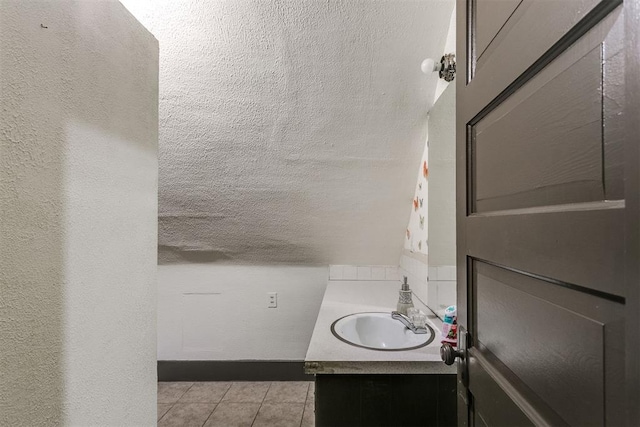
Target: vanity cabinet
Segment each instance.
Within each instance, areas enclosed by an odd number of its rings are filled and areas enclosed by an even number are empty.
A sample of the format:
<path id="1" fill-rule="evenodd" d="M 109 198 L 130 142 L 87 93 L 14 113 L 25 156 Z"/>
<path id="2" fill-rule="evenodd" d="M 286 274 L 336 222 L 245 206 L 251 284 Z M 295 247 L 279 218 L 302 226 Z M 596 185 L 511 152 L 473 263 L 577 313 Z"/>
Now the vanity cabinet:
<path id="1" fill-rule="evenodd" d="M 305 359 L 305 373 L 315 375 L 315 418 L 317 427 L 340 427 L 344 426 L 361 427 L 387 426 L 392 427 L 417 426 L 456 426 L 457 384 L 456 367 L 445 365 L 440 358 L 440 340 L 436 339 L 424 346 L 410 350 L 398 351 L 379 351 L 352 345 L 337 338 L 331 331 L 332 324 L 337 320 L 356 313 L 387 312 L 390 317 L 398 299 L 398 287 L 396 282 L 356 281 L 328 282 Z M 442 322 L 429 311 L 427 321 L 434 331 L 442 330 Z"/>
<path id="2" fill-rule="evenodd" d="M 417 426 L 456 426 L 456 374 L 316 374 L 315 379 L 315 418 L 317 427 L 346 427 L 383 426 L 394 427 Z"/>

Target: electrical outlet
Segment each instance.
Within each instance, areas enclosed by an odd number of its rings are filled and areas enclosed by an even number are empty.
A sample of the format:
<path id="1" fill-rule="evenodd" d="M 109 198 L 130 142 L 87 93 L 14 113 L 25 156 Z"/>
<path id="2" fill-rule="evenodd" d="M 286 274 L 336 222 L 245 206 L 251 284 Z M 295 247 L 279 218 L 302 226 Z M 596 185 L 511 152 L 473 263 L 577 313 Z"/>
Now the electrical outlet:
<path id="1" fill-rule="evenodd" d="M 271 292 L 267 294 L 268 296 L 268 308 L 277 308 L 277 293 L 275 292 Z"/>

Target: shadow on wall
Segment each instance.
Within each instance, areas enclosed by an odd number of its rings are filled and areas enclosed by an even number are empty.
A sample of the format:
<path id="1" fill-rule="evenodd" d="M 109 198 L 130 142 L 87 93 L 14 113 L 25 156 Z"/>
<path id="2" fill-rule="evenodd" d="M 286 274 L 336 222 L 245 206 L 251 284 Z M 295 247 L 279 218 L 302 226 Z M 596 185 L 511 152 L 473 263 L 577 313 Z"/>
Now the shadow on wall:
<path id="1" fill-rule="evenodd" d="M 159 263 L 163 263 L 167 264 L 174 263 L 212 263 L 229 261 L 233 258 L 229 254 L 222 250 L 215 250 L 197 249 L 193 250 L 165 245 L 158 245 L 158 252 L 159 254 L 158 259 Z"/>
<path id="2" fill-rule="evenodd" d="M 157 128 L 157 115 L 147 97 L 125 109 L 122 105 L 132 92 L 153 86 L 151 67 L 139 67 L 146 61 L 157 61 L 157 51 L 148 48 L 150 36 L 140 37 L 139 25 L 118 2 L 81 3 L 3 1 L 0 18 L 0 234 L 0 409 L 0 425 L 50 426 L 101 418 L 112 421 L 105 413 L 104 393 L 111 393 L 117 405 L 121 399 L 112 392 L 120 385 L 122 375 L 113 369 L 120 354 L 109 337 L 91 329 L 95 323 L 105 323 L 104 329 L 115 333 L 117 327 L 103 320 L 117 300 L 110 302 L 92 292 L 97 285 L 106 288 L 96 272 L 111 267 L 113 243 L 108 237 L 94 247 L 87 243 L 104 231 L 114 239 L 119 235 L 103 228 L 106 213 L 97 219 L 91 214 L 111 203 L 94 183 L 105 171 L 96 171 L 82 154 L 95 149 L 95 139 L 74 136 L 73 131 L 80 123 L 113 144 L 108 148 L 117 150 L 119 141 L 149 158 L 157 156 L 156 140 L 152 142 L 148 129 Z M 95 360 L 85 364 L 75 364 L 78 355 L 93 354 Z M 69 194 L 68 179 L 81 181 L 75 194 Z M 78 301 L 72 295 L 80 296 L 86 306 L 81 312 L 72 312 Z M 111 375 L 111 384 L 105 384 L 102 390 L 94 384 Z M 78 218 L 82 221 L 81 234 L 70 228 Z M 93 189 L 98 203 L 85 197 L 87 189 Z M 142 103 L 151 107 L 141 112 L 132 111 Z M 117 207 L 122 217 L 113 220 L 127 220 L 127 211 Z M 138 186 L 113 190 L 134 193 Z M 101 158 L 106 168 L 114 161 L 110 158 Z M 113 180 L 101 185 L 114 187 L 120 182 Z M 153 293 L 135 289 L 136 293 L 152 297 Z M 132 280 L 128 285 L 132 289 L 141 283 Z M 113 34 L 123 35 L 122 40 L 113 40 Z M 126 54 L 137 59 L 126 62 Z M 148 58 L 139 52 L 149 50 Z"/>
<path id="3" fill-rule="evenodd" d="M 324 265 L 320 260 L 326 258 L 317 249 L 303 244 L 274 239 L 267 239 L 263 237 L 261 241 L 250 242 L 231 248 L 223 248 L 215 249 L 204 246 L 180 246 L 158 245 L 158 264 L 203 263 L 235 263 L 240 255 L 245 262 L 263 264 L 263 255 L 266 251 L 271 253 L 270 264 L 300 265 Z M 159 223 L 162 224 L 162 218 Z"/>

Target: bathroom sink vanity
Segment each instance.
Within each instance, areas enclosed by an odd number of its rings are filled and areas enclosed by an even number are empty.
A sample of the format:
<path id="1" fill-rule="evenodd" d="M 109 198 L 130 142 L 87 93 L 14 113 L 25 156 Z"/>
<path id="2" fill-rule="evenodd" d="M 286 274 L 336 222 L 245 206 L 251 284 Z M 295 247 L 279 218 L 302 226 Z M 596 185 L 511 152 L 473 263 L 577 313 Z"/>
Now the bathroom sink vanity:
<path id="1" fill-rule="evenodd" d="M 361 281 L 330 281 L 326 290 L 305 360 L 305 372 L 315 376 L 315 408 L 316 426 L 452 426 L 456 424 L 456 384 L 455 367 L 446 365 L 441 361 L 439 333 L 441 326 L 440 320 L 429 312 L 428 322 L 436 334 L 436 338 L 426 345 L 408 350 L 376 350 L 353 345 L 337 338 L 332 332 L 332 326 L 337 320 L 354 313 L 389 313 L 390 318 L 398 298 L 398 286 L 389 282 Z"/>

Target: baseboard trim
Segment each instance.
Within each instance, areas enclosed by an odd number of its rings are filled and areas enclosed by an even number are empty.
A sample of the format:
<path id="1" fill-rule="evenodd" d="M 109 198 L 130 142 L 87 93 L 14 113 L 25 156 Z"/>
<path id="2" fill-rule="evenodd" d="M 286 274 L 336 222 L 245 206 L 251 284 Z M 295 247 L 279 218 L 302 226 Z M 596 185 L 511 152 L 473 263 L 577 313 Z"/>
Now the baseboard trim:
<path id="1" fill-rule="evenodd" d="M 315 377 L 304 373 L 304 361 L 262 361 L 244 360 L 242 361 L 157 361 L 157 367 L 158 381 L 312 381 Z"/>

